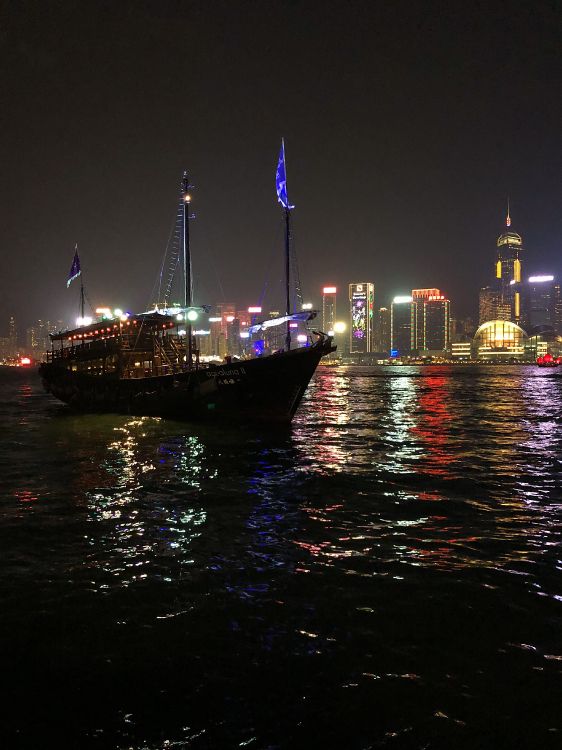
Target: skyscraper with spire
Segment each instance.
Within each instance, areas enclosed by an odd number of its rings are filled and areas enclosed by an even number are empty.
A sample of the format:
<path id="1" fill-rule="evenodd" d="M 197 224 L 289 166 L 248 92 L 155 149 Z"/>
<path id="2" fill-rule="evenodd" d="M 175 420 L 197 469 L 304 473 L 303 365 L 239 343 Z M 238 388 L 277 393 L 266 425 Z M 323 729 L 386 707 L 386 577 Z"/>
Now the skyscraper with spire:
<path id="1" fill-rule="evenodd" d="M 497 257 L 495 267 L 496 286 L 499 294 L 499 302 L 503 305 L 509 305 L 511 320 L 516 323 L 521 322 L 521 260 L 520 256 L 523 250 L 522 237 L 511 229 L 511 219 L 508 199 L 506 222 L 506 230 L 497 238 Z"/>

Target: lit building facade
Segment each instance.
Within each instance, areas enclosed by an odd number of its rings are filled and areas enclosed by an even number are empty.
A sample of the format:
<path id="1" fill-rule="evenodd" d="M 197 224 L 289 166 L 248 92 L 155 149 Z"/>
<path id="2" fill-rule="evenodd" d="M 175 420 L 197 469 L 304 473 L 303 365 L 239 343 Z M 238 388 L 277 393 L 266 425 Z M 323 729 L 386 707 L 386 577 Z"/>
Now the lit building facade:
<path id="1" fill-rule="evenodd" d="M 423 301 L 423 335 L 422 340 L 423 344 L 422 349 L 426 351 L 444 352 L 450 348 L 450 301 L 443 295 L 438 295 Z"/>
<path id="2" fill-rule="evenodd" d="M 412 289 L 412 299 L 416 306 L 415 335 L 413 348 L 419 352 L 428 350 L 441 352 L 449 348 L 450 342 L 450 301 L 436 288 Z"/>
<path id="3" fill-rule="evenodd" d="M 477 329 L 473 343 L 474 349 L 479 359 L 490 361 L 513 360 L 523 360 L 525 356 L 525 346 L 527 342 L 527 334 L 523 329 L 512 321 L 502 320 L 486 321 Z"/>
<path id="4" fill-rule="evenodd" d="M 336 320 L 336 309 L 337 288 L 334 286 L 323 286 L 322 307 L 322 330 L 327 333 L 333 334 Z"/>
<path id="5" fill-rule="evenodd" d="M 559 307 L 560 287 L 555 283 L 554 275 L 538 275 L 529 277 L 522 286 L 523 320 L 523 326 L 529 335 L 541 329 L 557 332 L 558 327 L 557 312 Z"/>
<path id="6" fill-rule="evenodd" d="M 37 358 L 41 358 L 47 350 L 51 349 L 51 344 L 49 334 L 54 333 L 57 329 L 57 326 L 48 321 L 37 320 L 35 324 L 26 330 L 26 346 L 27 352 Z M 61 330 L 63 326 L 61 321 L 58 330 Z"/>
<path id="7" fill-rule="evenodd" d="M 502 304 L 508 304 L 510 309 L 510 320 L 518 324 L 522 318 L 521 301 L 521 287 L 522 273 L 521 256 L 524 249 L 521 236 L 511 230 L 511 220 L 508 209 L 506 221 L 506 231 L 497 238 L 497 257 L 495 267 L 496 286 L 500 293 Z"/>
<path id="8" fill-rule="evenodd" d="M 375 351 L 388 354 L 390 352 L 391 344 L 391 313 L 390 308 L 385 307 L 381 307 L 377 312 L 374 329 L 374 345 L 373 347 Z"/>
<path id="9" fill-rule="evenodd" d="M 509 301 L 505 303 L 502 300 L 501 290 L 496 287 L 488 286 L 480 289 L 479 298 L 479 324 L 492 320 L 509 320 L 511 316 L 511 305 Z"/>
<path id="10" fill-rule="evenodd" d="M 411 354 L 416 347 L 417 333 L 417 303 L 409 296 L 395 296 L 391 305 L 391 356 L 396 357 L 407 356 Z"/>
<path id="11" fill-rule="evenodd" d="M 373 327 L 374 283 L 366 282 L 368 283 L 357 283 L 349 285 L 350 314 L 350 354 L 367 353 L 372 351 Z"/>

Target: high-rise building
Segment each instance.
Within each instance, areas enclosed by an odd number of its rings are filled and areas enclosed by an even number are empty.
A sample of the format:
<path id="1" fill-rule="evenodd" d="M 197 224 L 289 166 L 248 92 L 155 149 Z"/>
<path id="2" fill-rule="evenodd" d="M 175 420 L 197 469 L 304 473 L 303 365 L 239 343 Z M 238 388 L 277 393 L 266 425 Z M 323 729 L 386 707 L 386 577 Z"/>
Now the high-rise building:
<path id="1" fill-rule="evenodd" d="M 520 235 L 511 230 L 511 219 L 508 206 L 506 221 L 506 230 L 497 238 L 497 257 L 495 267 L 496 287 L 499 291 L 501 296 L 501 304 L 509 304 L 510 310 L 509 319 L 518 324 L 521 319 L 521 260 L 520 255 L 523 250 L 522 239 Z"/>
<path id="2" fill-rule="evenodd" d="M 375 320 L 374 331 L 374 350 L 378 352 L 387 354 L 390 352 L 391 340 L 391 322 L 390 309 L 386 307 L 380 307 Z"/>
<path id="3" fill-rule="evenodd" d="M 365 283 L 349 284 L 350 315 L 350 354 L 363 353 L 372 352 L 373 322 L 374 284 L 369 282 Z"/>
<path id="4" fill-rule="evenodd" d="M 334 330 L 334 325 L 336 321 L 336 302 L 337 288 L 334 286 L 323 286 L 322 307 L 322 330 L 327 333 L 333 334 Z"/>
<path id="5" fill-rule="evenodd" d="M 560 284 L 555 284 L 555 288 L 554 319 L 555 332 L 558 336 L 562 335 L 562 294 Z"/>
<path id="6" fill-rule="evenodd" d="M 559 286 L 555 282 L 554 275 L 539 275 L 530 277 L 522 284 L 522 313 L 523 327 L 530 336 L 542 329 L 550 329 L 554 332 L 557 328 L 557 304 L 559 300 Z"/>
<path id="7" fill-rule="evenodd" d="M 488 286 L 480 289 L 479 298 L 479 325 L 486 322 L 494 320 L 509 320 L 511 316 L 511 306 L 509 302 L 503 302 L 501 291 L 497 286 Z"/>
<path id="8" fill-rule="evenodd" d="M 424 343 L 424 302 L 430 298 L 435 298 L 441 296 L 441 291 L 436 288 L 425 288 L 421 289 L 416 289 L 412 290 L 412 299 L 416 304 L 416 316 L 415 335 L 413 349 L 420 351 L 425 348 Z"/>
<path id="9" fill-rule="evenodd" d="M 38 357 L 44 354 L 50 347 L 49 333 L 54 332 L 55 328 L 49 321 L 38 320 L 35 324 L 26 330 L 26 348 L 28 353 Z"/>
<path id="10" fill-rule="evenodd" d="M 416 329 L 417 317 L 417 304 L 410 295 L 401 295 L 394 297 L 391 307 L 391 355 L 398 357 L 410 355 L 416 347 L 417 333 Z"/>
<path id="11" fill-rule="evenodd" d="M 13 348 L 14 354 L 18 351 L 18 335 L 16 323 L 15 319 L 12 315 L 9 320 L 9 334 L 8 336 L 10 340 L 12 348 Z"/>
<path id="12" fill-rule="evenodd" d="M 423 301 L 423 350 L 439 352 L 448 350 L 450 343 L 450 302 L 444 295 L 430 296 L 428 299 Z"/>

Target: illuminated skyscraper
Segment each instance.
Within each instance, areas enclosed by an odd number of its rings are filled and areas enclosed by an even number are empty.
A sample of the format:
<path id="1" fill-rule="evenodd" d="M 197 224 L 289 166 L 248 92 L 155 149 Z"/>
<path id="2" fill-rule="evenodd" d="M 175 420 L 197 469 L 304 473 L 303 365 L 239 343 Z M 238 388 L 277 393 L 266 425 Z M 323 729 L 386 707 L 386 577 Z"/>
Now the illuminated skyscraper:
<path id="1" fill-rule="evenodd" d="M 509 304 L 510 310 L 510 319 L 518 324 L 521 319 L 521 263 L 520 254 L 523 250 L 522 240 L 521 236 L 511 230 L 511 219 L 508 206 L 506 221 L 506 231 L 499 236 L 497 242 L 497 257 L 495 269 L 496 284 L 501 296 L 501 304 Z"/>
<path id="2" fill-rule="evenodd" d="M 416 341 L 417 303 L 408 295 L 394 297 L 391 307 L 391 355 L 399 357 L 410 355 L 416 347 Z"/>
<path id="3" fill-rule="evenodd" d="M 433 351 L 440 352 L 448 349 L 450 342 L 450 301 L 436 288 L 412 289 L 412 299 L 416 305 L 415 316 L 415 326 L 414 347 L 418 352 L 425 351 Z"/>
<path id="4" fill-rule="evenodd" d="M 322 309 L 322 330 L 327 333 L 333 333 L 336 320 L 336 302 L 337 288 L 334 286 L 323 286 Z"/>
<path id="5" fill-rule="evenodd" d="M 480 289 L 479 298 L 479 325 L 486 322 L 494 320 L 509 320 L 511 316 L 511 307 L 509 302 L 503 304 L 502 299 L 501 290 L 496 286 L 488 286 Z"/>
<path id="6" fill-rule="evenodd" d="M 390 334 L 391 330 L 391 322 L 390 309 L 386 307 L 381 307 L 378 311 L 376 318 L 374 329 L 374 350 L 378 352 L 388 354 L 390 350 L 391 340 Z"/>
<path id="7" fill-rule="evenodd" d="M 413 346 L 412 349 L 421 350 L 425 348 L 424 343 L 424 302 L 430 298 L 440 297 L 441 293 L 438 288 L 424 288 L 422 289 L 416 289 L 412 290 L 412 299 L 416 304 L 416 310 L 415 333 Z"/>
<path id="8" fill-rule="evenodd" d="M 423 301 L 423 326 L 422 349 L 425 351 L 432 351 L 439 352 L 447 350 L 450 344 L 450 301 L 443 295 L 429 296 L 429 298 Z"/>
<path id="9" fill-rule="evenodd" d="M 366 283 L 349 284 L 350 315 L 350 354 L 372 352 L 373 320 L 374 287 L 373 283 L 368 282 Z"/>
<path id="10" fill-rule="evenodd" d="M 555 282 L 554 275 L 541 275 L 539 276 L 531 276 L 523 285 L 522 295 L 523 307 L 523 326 L 528 334 L 532 335 L 542 329 L 550 329 L 554 332 L 557 328 L 557 309 L 559 301 L 559 287 Z"/>

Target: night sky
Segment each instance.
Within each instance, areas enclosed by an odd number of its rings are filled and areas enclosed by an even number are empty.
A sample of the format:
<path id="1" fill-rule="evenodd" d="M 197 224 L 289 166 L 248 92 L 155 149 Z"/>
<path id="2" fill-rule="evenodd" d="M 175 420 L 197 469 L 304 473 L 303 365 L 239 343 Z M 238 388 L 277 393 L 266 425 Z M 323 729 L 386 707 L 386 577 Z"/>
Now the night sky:
<path id="1" fill-rule="evenodd" d="M 0 4 L 1 117 L 0 335 L 7 335 L 8 315 L 16 314 L 20 330 L 38 318 L 71 321 L 77 313 L 78 283 L 65 290 L 75 242 L 79 244 L 87 296 L 93 302 L 139 311 L 149 303 L 175 213 L 181 172 L 186 167 L 194 184 L 192 243 L 196 303 L 256 304 L 267 284 L 266 306 L 274 306 L 282 271 L 282 215 L 275 196 L 274 177 L 281 137 L 285 136 L 290 199 L 296 204 L 293 226 L 305 297 L 319 306 L 322 284 L 340 285 L 339 316 L 346 312 L 346 285 L 352 281 L 374 281 L 377 307 L 414 287 L 437 286 L 451 297 L 456 315 L 476 314 L 478 288 L 490 280 L 497 236 L 503 228 L 508 194 L 514 227 L 524 238 L 523 274 L 553 272 L 562 278 L 561 145 L 562 119 L 562 4 L 553 2 L 429 2 L 196 1 L 24 2 Z"/>

